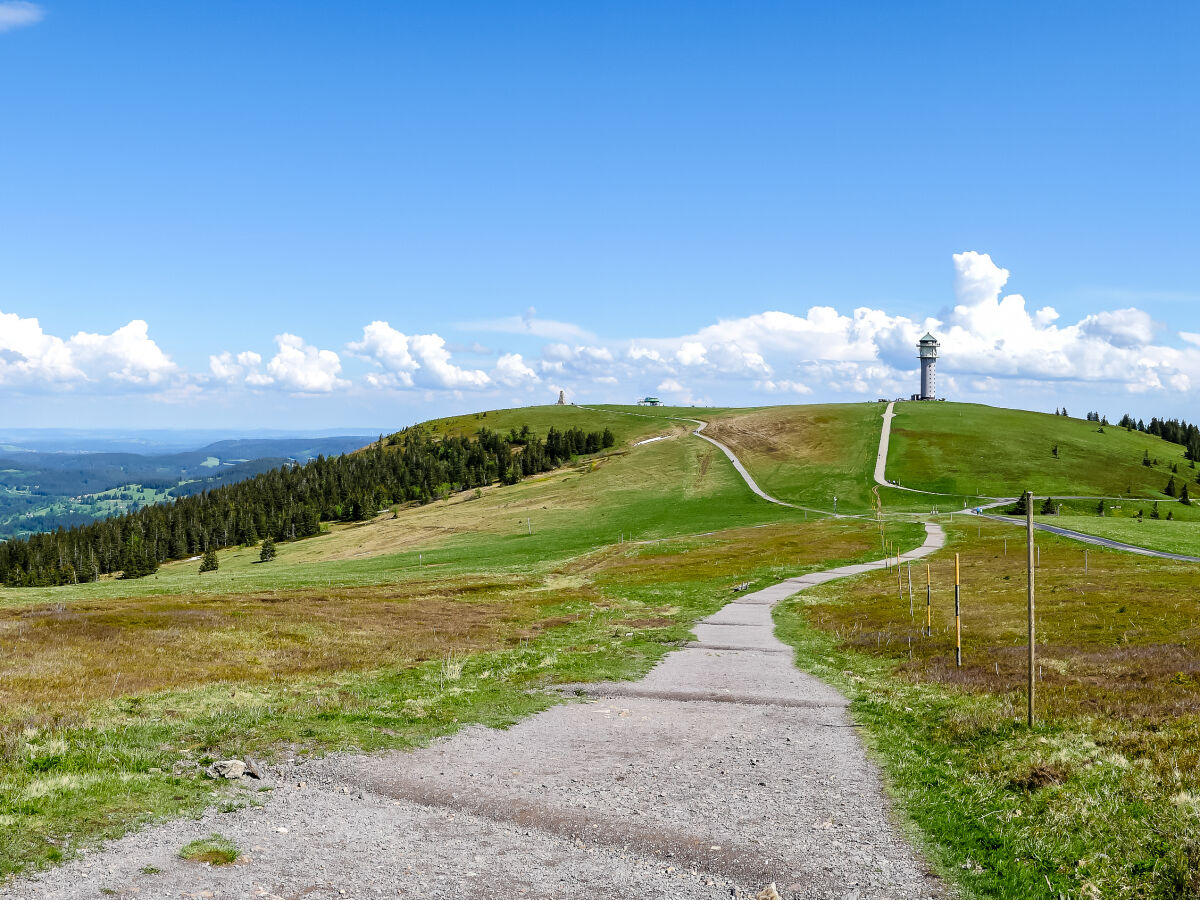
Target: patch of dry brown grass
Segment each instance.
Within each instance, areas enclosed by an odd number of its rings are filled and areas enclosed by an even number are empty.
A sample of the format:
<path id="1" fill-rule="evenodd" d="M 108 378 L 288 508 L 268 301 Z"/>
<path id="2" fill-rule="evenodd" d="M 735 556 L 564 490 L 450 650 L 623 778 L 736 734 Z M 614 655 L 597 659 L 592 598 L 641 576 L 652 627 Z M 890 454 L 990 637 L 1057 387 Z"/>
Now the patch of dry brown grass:
<path id="1" fill-rule="evenodd" d="M 0 610 L 0 640 L 7 650 L 0 662 L 0 706 L 26 708 L 75 706 L 99 699 L 220 682 L 256 683 L 303 675 L 416 663 L 456 651 L 491 649 L 528 636 L 542 606 L 564 601 L 563 590 L 545 591 L 533 580 L 511 577 L 424 580 L 386 586 L 254 593 L 246 595 L 172 595 Z"/>

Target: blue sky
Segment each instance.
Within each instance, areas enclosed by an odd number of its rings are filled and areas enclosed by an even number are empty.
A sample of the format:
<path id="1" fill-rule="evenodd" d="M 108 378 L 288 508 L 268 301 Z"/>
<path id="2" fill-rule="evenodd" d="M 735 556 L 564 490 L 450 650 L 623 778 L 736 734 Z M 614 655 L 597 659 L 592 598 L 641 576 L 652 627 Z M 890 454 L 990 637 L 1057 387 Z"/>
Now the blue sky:
<path id="1" fill-rule="evenodd" d="M 1189 43 L 1200 21 L 1195 4 L 648 4 L 208 2 L 200 4 L 42 0 L 0 4 L 0 411 L 7 424 L 236 427 L 391 427 L 445 412 L 552 400 L 560 387 L 577 401 L 624 401 L 650 392 L 683 402 L 734 404 L 860 400 L 915 390 L 914 339 L 929 326 L 944 336 L 940 384 L 949 397 L 1019 406 L 1200 417 L 1200 277 L 1196 272 L 1199 128 L 1194 96 L 1200 62 Z"/>

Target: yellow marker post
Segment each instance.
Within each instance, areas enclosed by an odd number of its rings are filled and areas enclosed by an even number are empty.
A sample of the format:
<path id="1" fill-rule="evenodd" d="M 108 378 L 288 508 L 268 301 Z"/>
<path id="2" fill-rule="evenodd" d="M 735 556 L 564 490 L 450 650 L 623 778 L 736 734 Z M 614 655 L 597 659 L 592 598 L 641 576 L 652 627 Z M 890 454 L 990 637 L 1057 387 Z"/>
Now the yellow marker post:
<path id="1" fill-rule="evenodd" d="M 960 588 L 960 567 L 959 554 L 955 553 L 955 586 L 954 590 L 955 606 L 956 648 L 956 666 L 961 667 L 962 661 L 961 638 Z"/>

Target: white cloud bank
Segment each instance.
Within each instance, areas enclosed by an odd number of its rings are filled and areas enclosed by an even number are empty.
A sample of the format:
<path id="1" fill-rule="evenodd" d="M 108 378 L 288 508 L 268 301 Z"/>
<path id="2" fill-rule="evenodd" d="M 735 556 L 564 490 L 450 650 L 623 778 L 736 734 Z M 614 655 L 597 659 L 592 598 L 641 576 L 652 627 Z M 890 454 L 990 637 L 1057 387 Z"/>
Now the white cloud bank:
<path id="1" fill-rule="evenodd" d="M 308 344 L 299 336 L 286 333 L 275 336 L 277 352 L 262 371 L 262 355 L 252 351 L 244 351 L 235 355 L 227 351 L 209 358 L 209 368 L 213 377 L 228 384 L 244 384 L 255 388 L 273 386 L 285 391 L 301 394 L 326 394 L 340 388 L 350 387 L 350 381 L 338 377 L 342 367 L 339 355 L 335 351 L 321 349 Z"/>
<path id="2" fill-rule="evenodd" d="M 927 330 L 941 339 L 940 392 L 957 399 L 987 399 L 995 402 L 1041 396 L 1050 400 L 1061 390 L 1099 399 L 1149 392 L 1171 392 L 1174 400 L 1200 384 L 1200 332 L 1178 332 L 1175 347 L 1160 340 L 1164 328 L 1138 307 L 1095 312 L 1069 325 L 1052 306 L 1033 309 L 1019 293 L 1003 294 L 1011 274 L 983 253 L 970 251 L 953 255 L 953 303 L 936 316 L 908 317 L 865 306 L 847 313 L 819 304 L 800 314 L 775 310 L 717 322 L 676 337 L 603 341 L 577 326 L 537 319 L 534 310 L 499 322 L 525 334 L 552 336 L 534 356 L 492 350 L 470 341 L 450 345 L 440 334 L 406 334 L 382 320 L 372 321 L 344 349 L 353 371 L 345 373 L 339 352 L 314 346 L 290 332 L 276 336 L 273 356 L 250 350 L 210 355 L 208 374 L 186 375 L 149 337 L 146 322 L 137 319 L 109 334 L 79 333 L 67 339 L 44 333 L 37 319 L 0 313 L 0 385 L 62 389 L 81 386 L 144 390 L 195 396 L 205 384 L 315 396 L 353 390 L 366 397 L 375 391 L 410 392 L 423 403 L 443 392 L 459 396 L 470 393 L 516 403 L 553 397 L 561 387 L 572 400 L 628 402 L 650 392 L 681 402 L 785 402 L 906 396 L 917 388 L 916 340 Z"/>
<path id="3" fill-rule="evenodd" d="M 0 32 L 7 31 L 36 24 L 44 18 L 44 10 L 38 4 L 21 0 L 7 0 L 7 2 L 0 2 Z"/>
<path id="4" fill-rule="evenodd" d="M 368 361 L 378 370 L 367 374 L 366 381 L 369 385 L 382 388 L 420 388 L 457 391 L 481 391 L 497 386 L 516 387 L 538 382 L 538 376 L 524 361 L 520 353 L 501 354 L 491 374 L 479 368 L 472 369 L 455 365 L 445 340 L 438 334 L 408 335 L 393 328 L 386 321 L 375 321 L 364 327 L 362 340 L 346 345 L 350 352 Z"/>
<path id="5" fill-rule="evenodd" d="M 1090 385 L 1133 393 L 1164 389 L 1184 392 L 1200 382 L 1200 354 L 1190 347 L 1181 349 L 1153 343 L 1161 329 L 1145 311 L 1133 308 L 1095 313 L 1072 325 L 1059 325 L 1060 314 L 1050 306 L 1031 311 L 1021 294 L 1002 294 L 1011 274 L 985 254 L 971 251 L 953 255 L 955 304 L 942 317 L 910 318 L 863 306 L 846 315 L 829 306 L 812 306 L 803 316 L 777 310 L 718 322 L 689 335 L 663 339 L 637 339 L 610 346 L 550 344 L 543 349 L 541 369 L 582 389 L 603 374 L 637 390 L 653 385 L 680 396 L 717 390 L 729 401 L 751 402 L 755 395 L 844 395 L 848 398 L 906 396 L 916 388 L 916 342 L 925 331 L 933 331 L 943 343 L 939 368 L 946 388 L 959 384 L 979 393 L 1002 394 L 1006 384 L 1024 393 L 1040 384 L 1046 391 L 1064 383 L 1078 387 Z M 1180 339 L 1200 346 L 1200 335 L 1184 331 Z"/>
<path id="6" fill-rule="evenodd" d="M 73 388 L 89 386 L 119 385 L 129 389 L 161 386 L 177 373 L 177 367 L 149 336 L 147 322 L 136 319 L 109 334 L 98 334 L 81 331 L 66 339 L 45 333 L 37 318 L 25 318 L 9 313 L 0 313 L 0 384 L 30 388 Z"/>

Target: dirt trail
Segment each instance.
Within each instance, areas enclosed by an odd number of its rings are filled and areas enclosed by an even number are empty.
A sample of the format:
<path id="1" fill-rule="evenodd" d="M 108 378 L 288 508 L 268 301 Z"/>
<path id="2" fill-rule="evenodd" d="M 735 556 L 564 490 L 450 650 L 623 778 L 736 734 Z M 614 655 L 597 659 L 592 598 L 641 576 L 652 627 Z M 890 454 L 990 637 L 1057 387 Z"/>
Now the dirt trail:
<path id="1" fill-rule="evenodd" d="M 126 897 L 299 898 L 582 898 L 751 898 L 772 880 L 785 898 L 924 898 L 944 895 L 890 819 L 878 775 L 863 751 L 838 692 L 793 667 L 791 651 L 774 636 L 771 607 L 808 586 L 881 567 L 879 562 L 801 576 L 738 598 L 695 627 L 696 642 L 668 656 L 642 681 L 580 687 L 584 699 L 552 708 L 503 732 L 474 726 L 421 750 L 286 764 L 272 771 L 274 791 L 255 795 L 264 805 L 151 828 L 40 876 L 0 889 L 2 898 L 94 898 L 103 891 Z M 185 862 L 176 856 L 183 843 L 216 831 L 232 839 L 247 855 L 233 867 L 211 868 Z M 944 544 L 941 528 L 928 524 L 926 542 L 904 558 L 924 557 Z"/>

